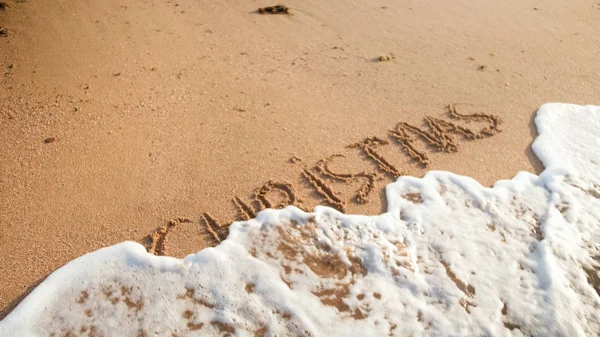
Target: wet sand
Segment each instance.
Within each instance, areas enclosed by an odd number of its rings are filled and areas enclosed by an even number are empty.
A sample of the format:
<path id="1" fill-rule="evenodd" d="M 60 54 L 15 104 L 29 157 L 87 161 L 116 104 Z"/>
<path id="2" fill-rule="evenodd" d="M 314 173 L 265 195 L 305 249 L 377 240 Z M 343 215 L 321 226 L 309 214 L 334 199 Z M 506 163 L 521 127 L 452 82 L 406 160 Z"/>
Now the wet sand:
<path id="1" fill-rule="evenodd" d="M 291 203 L 292 196 L 284 190 L 293 189 L 294 204 L 306 209 L 327 203 L 324 190 L 312 186 L 306 172 L 322 180 L 350 213 L 377 214 L 384 210 L 383 188 L 397 173 L 421 176 L 428 170 L 446 170 L 473 177 L 486 186 L 523 170 L 538 173 L 543 169 L 529 147 L 536 133 L 532 115 L 542 103 L 557 101 L 598 105 L 600 37 L 600 6 L 593 1 L 489 1 L 413 1 L 348 3 L 340 1 L 288 1 L 292 15 L 259 15 L 255 9 L 272 3 L 234 1 L 224 3 L 182 0 L 158 3 L 103 1 L 17 2 L 6 0 L 8 7 L 0 13 L 0 27 L 5 28 L 6 36 L 0 36 L 0 142 L 0 306 L 3 318 L 18 300 L 49 273 L 79 255 L 126 240 L 151 243 L 148 237 L 160 227 L 172 228 L 167 245 L 154 241 L 161 254 L 183 256 L 216 243 L 226 233 L 217 226 L 248 216 L 258 208 Z M 419 164 L 390 133 L 403 122 L 428 131 L 427 117 L 437 118 L 477 131 L 489 125 L 487 121 L 457 121 L 449 114 L 448 105 L 455 103 L 458 113 L 501 117 L 500 132 L 475 140 L 453 133 L 457 148 L 450 152 L 439 151 L 440 146 L 415 143 L 430 161 L 428 167 Z M 384 141 L 375 147 L 384 164 L 373 159 L 363 147 L 348 147 L 374 136 Z M 317 169 L 329 157 L 331 173 L 364 175 L 340 180 Z M 372 175 L 372 189 L 365 203 L 355 197 Z M 379 61 L 379 56 L 390 56 L 390 60 Z"/>

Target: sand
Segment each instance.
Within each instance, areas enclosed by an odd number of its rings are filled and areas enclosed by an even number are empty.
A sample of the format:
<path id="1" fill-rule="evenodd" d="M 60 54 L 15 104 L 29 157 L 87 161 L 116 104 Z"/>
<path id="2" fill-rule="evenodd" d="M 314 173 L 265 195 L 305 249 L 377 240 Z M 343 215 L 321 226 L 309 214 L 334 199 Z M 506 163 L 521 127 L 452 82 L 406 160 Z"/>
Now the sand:
<path id="1" fill-rule="evenodd" d="M 542 103 L 557 101 L 598 105 L 600 36 L 600 8 L 595 1 L 395 1 L 287 1 L 292 15 L 257 14 L 257 8 L 275 4 L 252 1 L 209 2 L 184 0 L 159 2 L 71 1 L 38 2 L 5 0 L 8 5 L 0 14 L 0 67 L 0 248 L 0 319 L 49 273 L 79 255 L 129 239 L 153 246 L 149 236 L 161 227 L 169 233 L 168 245 L 154 240 L 156 253 L 181 257 L 222 240 L 227 222 L 252 217 L 259 208 L 292 203 L 309 210 L 319 203 L 341 207 L 348 213 L 379 214 L 385 207 L 381 189 L 399 174 L 421 176 L 428 170 L 445 170 L 471 176 L 487 186 L 523 170 L 538 173 L 543 169 L 529 147 L 535 135 L 532 115 Z M 430 118 L 451 122 L 477 132 L 491 125 L 485 121 L 457 121 L 449 114 L 453 103 L 459 113 L 501 117 L 500 131 L 476 140 L 452 133 L 457 151 L 448 152 L 416 142 L 417 153 L 426 154 L 428 166 L 409 154 L 393 134 L 402 138 L 399 125 L 411 125 L 427 131 Z"/>

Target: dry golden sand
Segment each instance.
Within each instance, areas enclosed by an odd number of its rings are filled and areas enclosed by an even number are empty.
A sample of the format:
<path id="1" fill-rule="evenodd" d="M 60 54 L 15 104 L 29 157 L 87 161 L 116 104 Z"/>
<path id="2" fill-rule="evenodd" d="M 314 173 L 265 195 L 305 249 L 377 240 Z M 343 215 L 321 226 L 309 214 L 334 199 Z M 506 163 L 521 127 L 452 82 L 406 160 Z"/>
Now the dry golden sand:
<path id="1" fill-rule="evenodd" d="M 600 37 L 600 7 L 595 0 L 379 1 L 287 1 L 292 15 L 259 15 L 256 8 L 274 4 L 251 1 L 95 1 L 91 0 L 27 1 L 4 0 L 9 6 L 0 11 L 0 84 L 0 305 L 2 319 L 19 299 L 50 272 L 79 255 L 125 240 L 140 241 L 173 218 L 181 229 L 170 234 L 167 254 L 182 256 L 214 243 L 201 224 L 213 221 L 222 224 L 235 218 L 236 205 L 246 204 L 246 217 L 252 215 L 264 183 L 291 184 L 296 204 L 308 210 L 325 200 L 305 179 L 311 174 L 327 184 L 349 213 L 375 214 L 385 209 L 382 188 L 394 178 L 394 169 L 403 174 L 422 175 L 427 169 L 448 170 L 476 178 L 484 185 L 513 176 L 519 169 L 538 173 L 542 168 L 529 147 L 536 134 L 532 116 L 539 105 L 552 101 L 598 105 Z M 428 169 L 411 159 L 390 134 L 401 122 L 426 129 L 426 116 L 451 121 L 446 106 L 456 102 L 460 113 L 496 115 L 503 119 L 500 134 L 472 141 L 455 134 L 459 148 L 453 154 L 416 145 L 428 158 Z M 347 148 L 372 136 L 389 143 L 377 145 L 377 154 L 390 165 L 378 167 L 364 148 Z M 266 200 L 273 205 L 290 200 L 290 194 L 276 192 Z M 476 131 L 487 126 L 486 122 L 456 123 Z M 351 199 L 372 189 L 369 203 Z"/>

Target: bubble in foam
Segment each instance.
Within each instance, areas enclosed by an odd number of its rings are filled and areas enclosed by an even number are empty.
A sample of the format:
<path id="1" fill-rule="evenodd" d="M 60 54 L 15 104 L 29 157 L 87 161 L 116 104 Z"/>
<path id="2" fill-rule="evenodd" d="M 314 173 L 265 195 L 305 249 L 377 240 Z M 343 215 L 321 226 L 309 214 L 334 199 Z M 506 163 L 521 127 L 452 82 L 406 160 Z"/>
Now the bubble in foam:
<path id="1" fill-rule="evenodd" d="M 387 186 L 388 212 L 378 216 L 346 215 L 327 207 L 318 207 L 311 214 L 292 207 L 261 211 L 255 219 L 232 224 L 228 238 L 219 245 L 181 259 L 148 254 L 140 244 L 126 242 L 85 255 L 54 272 L 0 324 L 0 336 L 288 336 L 440 336 L 594 336 L 600 329 L 600 201 L 599 148 L 600 107 L 551 104 L 540 107 L 536 121 L 540 134 L 533 147 L 547 169 L 539 176 L 521 172 L 511 180 L 498 181 L 493 188 L 484 188 L 472 179 L 445 172 L 431 172 L 422 178 L 402 177 Z"/>

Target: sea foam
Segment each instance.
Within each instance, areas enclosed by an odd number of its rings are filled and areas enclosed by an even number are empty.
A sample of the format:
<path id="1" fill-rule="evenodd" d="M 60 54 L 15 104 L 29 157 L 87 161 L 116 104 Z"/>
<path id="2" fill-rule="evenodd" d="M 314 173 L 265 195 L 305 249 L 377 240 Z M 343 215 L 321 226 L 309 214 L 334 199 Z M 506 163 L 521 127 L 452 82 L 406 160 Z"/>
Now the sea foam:
<path id="1" fill-rule="evenodd" d="M 261 211 L 255 219 L 231 224 L 229 237 L 219 245 L 180 259 L 152 256 L 138 243 L 126 242 L 82 256 L 54 272 L 0 323 L 0 336 L 205 336 L 210 335 L 273 336 L 597 336 L 600 331 L 600 174 L 600 107 L 548 103 L 540 108 L 535 121 L 540 134 L 532 147 L 547 169 L 539 176 L 521 171 L 513 179 L 500 181 L 487 189 L 471 178 L 432 170 L 422 178 L 402 177 L 387 186 L 388 212 L 378 216 L 345 215 L 327 207 L 317 207 L 311 214 L 292 207 Z"/>

